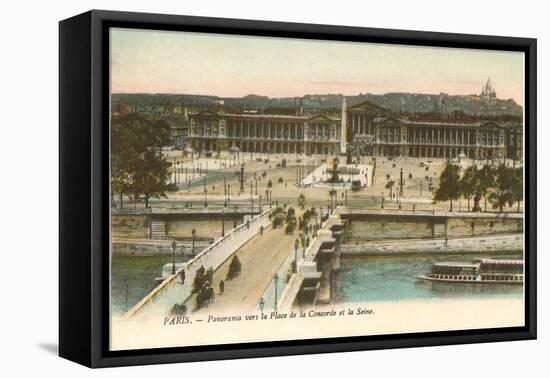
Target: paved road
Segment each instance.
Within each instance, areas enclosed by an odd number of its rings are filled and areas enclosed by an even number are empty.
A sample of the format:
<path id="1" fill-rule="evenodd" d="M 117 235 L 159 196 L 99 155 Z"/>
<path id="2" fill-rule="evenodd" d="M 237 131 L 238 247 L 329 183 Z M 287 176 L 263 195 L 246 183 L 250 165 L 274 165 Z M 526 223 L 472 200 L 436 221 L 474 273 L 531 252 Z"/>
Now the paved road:
<path id="1" fill-rule="evenodd" d="M 229 311 L 252 311 L 270 282 L 275 273 L 291 251 L 298 233 L 294 235 L 285 235 L 283 228 L 275 229 L 268 228 L 262 236 L 257 235 L 237 252 L 242 268 L 241 275 L 230 281 L 225 281 L 225 288 L 224 293 L 220 295 L 219 288 L 220 279 L 225 279 L 231 258 L 214 273 L 213 285 L 216 295 L 214 302 L 199 312 L 202 313 L 223 313 Z"/>

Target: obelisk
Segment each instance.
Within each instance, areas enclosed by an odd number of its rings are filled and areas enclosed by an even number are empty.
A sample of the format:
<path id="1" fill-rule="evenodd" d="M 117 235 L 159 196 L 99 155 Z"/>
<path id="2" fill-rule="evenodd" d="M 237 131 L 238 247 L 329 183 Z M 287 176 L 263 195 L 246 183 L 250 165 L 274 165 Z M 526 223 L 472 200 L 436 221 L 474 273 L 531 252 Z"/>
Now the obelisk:
<path id="1" fill-rule="evenodd" d="M 340 154 L 346 154 L 346 148 L 347 140 L 346 142 L 347 130 L 347 118 L 346 101 L 345 97 L 343 97 L 342 108 L 341 120 L 340 141 Z"/>

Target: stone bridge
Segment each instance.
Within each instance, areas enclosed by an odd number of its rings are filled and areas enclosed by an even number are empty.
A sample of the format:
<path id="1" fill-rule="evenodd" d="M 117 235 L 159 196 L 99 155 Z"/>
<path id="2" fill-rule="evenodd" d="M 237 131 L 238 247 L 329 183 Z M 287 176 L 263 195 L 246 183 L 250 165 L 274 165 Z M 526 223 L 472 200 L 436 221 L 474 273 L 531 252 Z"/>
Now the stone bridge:
<path id="1" fill-rule="evenodd" d="M 238 250 L 264 228 L 268 227 L 271 223 L 270 218 L 271 209 L 268 209 L 239 225 L 217 240 L 186 263 L 179 264 L 176 272 L 165 279 L 139 302 L 126 313 L 125 317 L 148 316 L 165 316 L 169 314 L 173 305 L 183 303 L 191 296 L 193 283 L 197 270 L 202 267 L 216 270 Z M 186 275 L 183 285 L 181 281 L 182 272 Z"/>

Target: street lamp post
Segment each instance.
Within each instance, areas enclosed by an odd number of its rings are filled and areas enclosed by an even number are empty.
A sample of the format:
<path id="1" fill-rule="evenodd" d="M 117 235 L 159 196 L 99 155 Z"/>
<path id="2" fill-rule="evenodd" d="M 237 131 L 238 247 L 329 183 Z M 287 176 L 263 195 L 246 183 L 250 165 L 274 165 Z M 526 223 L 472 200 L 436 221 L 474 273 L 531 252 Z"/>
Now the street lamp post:
<path id="1" fill-rule="evenodd" d="M 234 223 L 233 227 L 236 228 L 237 226 L 237 204 L 234 208 Z"/>
<path id="2" fill-rule="evenodd" d="M 299 244 L 298 239 L 296 239 L 294 245 L 294 272 L 297 273 L 297 252 Z"/>
<path id="3" fill-rule="evenodd" d="M 384 194 L 383 192 L 381 193 L 382 199 L 381 204 L 381 208 L 384 209 Z"/>
<path id="4" fill-rule="evenodd" d="M 348 202 L 348 192 L 346 188 L 345 193 L 345 205 L 347 208 Z"/>
<path id="5" fill-rule="evenodd" d="M 172 243 L 172 248 L 173 252 L 172 257 L 172 275 L 175 275 L 176 271 L 175 265 L 175 261 L 176 249 L 177 245 L 175 239 Z"/>
<path id="6" fill-rule="evenodd" d="M 225 222 L 224 209 L 222 209 L 222 227 L 221 236 L 224 237 L 225 235 Z"/>
<path id="7" fill-rule="evenodd" d="M 244 163 L 241 164 L 240 175 L 240 191 L 241 193 L 244 192 Z"/>
<path id="8" fill-rule="evenodd" d="M 403 168 L 400 168 L 400 196 L 403 196 L 403 188 L 404 184 L 403 177 Z"/>
<path id="9" fill-rule="evenodd" d="M 274 308 L 274 310 L 277 311 L 278 289 L 278 283 L 279 277 L 277 273 L 276 272 L 273 278 L 275 287 L 274 290 L 275 288 Z"/>
<path id="10" fill-rule="evenodd" d="M 176 160 L 174 157 L 172 165 L 172 179 L 174 184 L 176 184 Z"/>
<path id="11" fill-rule="evenodd" d="M 227 185 L 226 178 L 224 175 L 224 207 L 227 207 Z"/>
<path id="12" fill-rule="evenodd" d="M 195 253 L 195 246 L 196 234 L 196 230 L 194 227 L 192 230 L 192 254 L 194 257 Z"/>
<path id="13" fill-rule="evenodd" d="M 254 215 L 254 208 L 253 191 L 253 184 L 251 180 L 250 185 L 250 191 L 251 209 L 251 217 L 255 216 Z"/>

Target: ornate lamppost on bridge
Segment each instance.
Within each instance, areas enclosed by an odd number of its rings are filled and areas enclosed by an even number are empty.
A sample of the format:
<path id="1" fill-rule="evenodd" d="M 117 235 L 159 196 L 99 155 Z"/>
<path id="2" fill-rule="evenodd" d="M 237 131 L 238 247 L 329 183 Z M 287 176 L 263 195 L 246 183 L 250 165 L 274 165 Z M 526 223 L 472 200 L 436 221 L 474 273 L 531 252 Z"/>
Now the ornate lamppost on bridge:
<path id="1" fill-rule="evenodd" d="M 400 189 L 400 196 L 403 196 L 403 188 L 404 184 L 403 175 L 403 168 L 400 168 L 400 179 L 399 183 Z"/>
<path id="2" fill-rule="evenodd" d="M 177 245 L 175 239 L 172 243 L 172 251 L 173 249 L 172 258 L 172 275 L 175 275 L 176 271 L 175 262 L 176 249 Z"/>
<path id="3" fill-rule="evenodd" d="M 298 239 L 296 239 L 294 245 L 294 264 L 293 268 L 294 273 L 297 273 L 297 251 L 299 246 L 299 242 Z"/>
<path id="4" fill-rule="evenodd" d="M 275 273 L 274 277 L 273 278 L 275 287 L 274 306 L 274 310 L 277 311 L 278 289 L 278 284 L 279 278 L 278 273 Z"/>
<path id="5" fill-rule="evenodd" d="M 228 182 L 227 187 L 227 202 L 230 202 L 230 185 Z"/>
<path id="6" fill-rule="evenodd" d="M 234 222 L 233 227 L 236 228 L 237 226 L 237 210 L 238 206 L 236 204 L 234 207 Z"/>
<path id="7" fill-rule="evenodd" d="M 208 207 L 207 198 L 207 192 L 206 181 L 206 177 L 205 175 L 203 182 L 204 180 L 204 207 Z"/>
<path id="8" fill-rule="evenodd" d="M 180 167 L 180 161 L 178 160 L 176 160 L 176 184 L 179 184 L 180 182 L 180 170 L 179 165 Z"/>
<path id="9" fill-rule="evenodd" d="M 244 163 L 241 164 L 240 175 L 240 191 L 241 193 L 244 192 Z"/>
<path id="10" fill-rule="evenodd" d="M 196 230 L 197 229 L 193 228 L 191 234 L 192 232 L 192 254 L 194 257 L 195 253 L 195 246 L 196 234 Z"/>
<path id="11" fill-rule="evenodd" d="M 253 190 L 253 184 L 251 180 L 250 185 L 250 191 L 251 209 L 251 219 L 254 215 L 254 207 Z"/>
<path id="12" fill-rule="evenodd" d="M 172 179 L 174 184 L 176 184 L 176 158 L 173 158 L 172 169 Z"/>
<path id="13" fill-rule="evenodd" d="M 227 207 L 227 185 L 226 178 L 224 175 L 224 207 Z"/>
<path id="14" fill-rule="evenodd" d="M 225 219 L 224 213 L 225 209 L 222 209 L 222 227 L 221 236 L 224 237 L 225 235 L 225 221 L 224 217 Z"/>
<path id="15" fill-rule="evenodd" d="M 345 205 L 347 208 L 348 202 L 348 193 L 347 188 L 344 193 L 345 197 Z"/>

